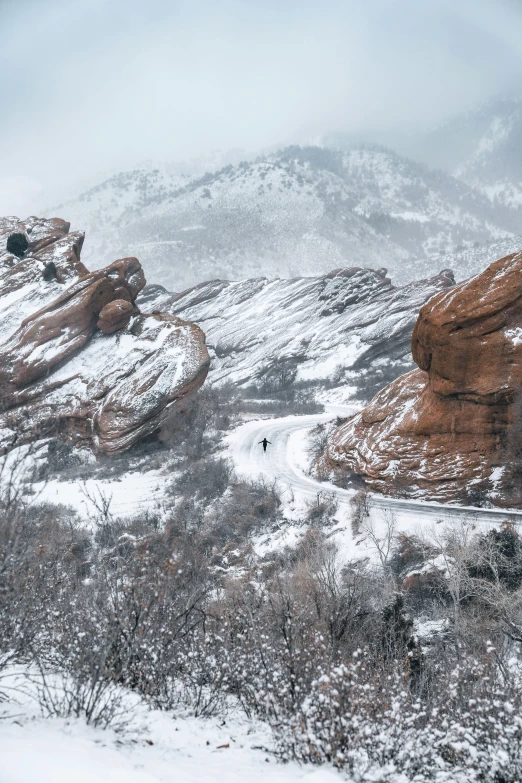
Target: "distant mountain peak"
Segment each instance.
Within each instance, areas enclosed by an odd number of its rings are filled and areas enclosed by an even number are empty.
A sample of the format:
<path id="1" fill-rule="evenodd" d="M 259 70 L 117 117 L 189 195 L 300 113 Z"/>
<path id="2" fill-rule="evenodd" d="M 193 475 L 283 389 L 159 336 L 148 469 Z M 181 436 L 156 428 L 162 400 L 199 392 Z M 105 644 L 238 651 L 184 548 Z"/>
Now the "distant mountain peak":
<path id="1" fill-rule="evenodd" d="M 490 192 L 401 154 L 381 144 L 354 143 L 344 149 L 310 145 L 290 145 L 249 160 L 241 160 L 195 176 L 172 173 L 167 166 L 150 169 L 139 168 L 113 176 L 66 204 L 64 209 L 87 234 L 84 256 L 98 265 L 107 259 L 107 248 L 111 247 L 122 256 L 136 252 L 145 262 L 151 280 L 176 291 L 208 278 L 241 279 L 260 275 L 288 277 L 317 274 L 334 268 L 358 265 L 379 267 L 384 264 L 400 283 L 433 271 L 425 259 L 453 252 L 455 248 L 503 240 L 517 230 L 511 209 L 494 201 Z"/>

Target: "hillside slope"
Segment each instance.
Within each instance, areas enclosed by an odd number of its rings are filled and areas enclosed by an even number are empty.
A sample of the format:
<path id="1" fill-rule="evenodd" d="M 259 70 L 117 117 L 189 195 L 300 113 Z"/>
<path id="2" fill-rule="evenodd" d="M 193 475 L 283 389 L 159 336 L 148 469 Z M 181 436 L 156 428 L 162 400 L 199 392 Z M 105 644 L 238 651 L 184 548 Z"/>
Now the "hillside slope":
<path id="1" fill-rule="evenodd" d="M 408 279 L 408 265 L 414 259 L 423 259 L 463 244 L 497 240 L 510 235 L 487 198 L 450 176 L 427 168 L 382 147 L 357 147 L 344 152 L 312 147 L 290 147 L 273 154 L 188 181 L 156 172 L 135 171 L 117 176 L 66 205 L 67 213 L 90 230 L 85 259 L 107 262 L 108 247 L 115 248 L 120 255 L 137 252 L 148 268 L 150 281 L 175 290 L 212 278 L 243 279 L 258 275 L 290 277 L 322 274 L 333 268 L 360 265 L 378 267 L 385 264 L 398 282 Z M 431 265 L 417 262 L 415 276 L 433 274 Z"/>
<path id="2" fill-rule="evenodd" d="M 458 115 L 430 131 L 410 140 L 410 152 L 430 165 L 442 168 L 480 191 L 489 198 L 499 214 L 502 209 L 514 231 L 520 232 L 522 223 L 522 95 L 511 95 L 494 97 L 471 110 Z"/>
<path id="3" fill-rule="evenodd" d="M 513 235 L 500 239 L 482 243 L 477 242 L 470 246 L 460 246 L 449 252 L 432 256 L 429 264 L 435 269 L 445 267 L 451 268 L 454 272 L 456 281 L 461 282 L 482 272 L 491 263 L 497 259 L 518 251 L 522 246 L 522 235 Z M 413 281 L 422 276 L 426 266 L 426 259 L 417 259 L 409 264 L 404 276 L 407 282 Z"/>

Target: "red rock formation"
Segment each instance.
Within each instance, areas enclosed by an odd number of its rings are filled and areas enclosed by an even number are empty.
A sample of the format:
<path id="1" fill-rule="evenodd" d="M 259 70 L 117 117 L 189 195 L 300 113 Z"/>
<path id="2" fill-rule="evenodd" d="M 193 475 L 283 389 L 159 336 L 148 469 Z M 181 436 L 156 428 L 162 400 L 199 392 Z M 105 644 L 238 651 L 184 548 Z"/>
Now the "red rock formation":
<path id="1" fill-rule="evenodd" d="M 111 334 L 124 328 L 129 324 L 132 315 L 139 313 L 139 310 L 131 302 L 121 299 L 115 299 L 103 307 L 99 315 L 97 326 L 106 334 Z"/>
<path id="2" fill-rule="evenodd" d="M 115 261 L 105 268 L 104 273 L 110 279 L 114 286 L 115 296 L 119 299 L 126 300 L 133 303 L 138 295 L 145 285 L 146 281 L 144 273 L 140 263 L 137 258 L 133 257 L 120 259 Z"/>
<path id="3" fill-rule="evenodd" d="M 144 273 L 137 258 L 119 259 L 103 269 L 90 273 L 79 260 L 84 234 L 68 234 L 69 224 L 59 219 L 45 220 L 30 217 L 25 223 L 15 218 L 0 219 L 0 392 L 2 403 L 0 414 L 0 447 L 4 451 L 12 446 L 51 433 L 76 441 L 88 441 L 96 451 L 112 454 L 121 451 L 157 429 L 168 410 L 179 405 L 204 382 L 209 363 L 204 334 L 198 327 L 174 317 L 141 315 L 134 302 L 145 283 Z M 24 233 L 30 242 L 23 259 L 15 258 L 5 250 L 7 238 L 13 233 Z"/>
<path id="4" fill-rule="evenodd" d="M 114 290 L 110 282 L 102 275 L 88 275 L 68 288 L 61 296 L 33 315 L 23 320 L 19 328 L 4 345 L 0 354 L 0 388 L 4 396 L 12 389 L 21 389 L 31 382 L 49 373 L 53 366 L 66 359 L 89 340 L 96 328 L 97 317 L 102 309 L 114 297 Z"/>
<path id="5" fill-rule="evenodd" d="M 412 337 L 413 356 L 420 369 L 403 376 L 381 391 L 363 411 L 334 432 L 327 454 L 329 464 L 360 474 L 371 488 L 384 492 L 446 500 L 472 500 L 488 495 L 500 505 L 522 505 L 522 491 L 518 477 L 522 470 L 522 452 L 517 442 L 521 438 L 522 346 L 522 252 L 499 260 L 475 278 L 436 295 L 421 309 Z"/>

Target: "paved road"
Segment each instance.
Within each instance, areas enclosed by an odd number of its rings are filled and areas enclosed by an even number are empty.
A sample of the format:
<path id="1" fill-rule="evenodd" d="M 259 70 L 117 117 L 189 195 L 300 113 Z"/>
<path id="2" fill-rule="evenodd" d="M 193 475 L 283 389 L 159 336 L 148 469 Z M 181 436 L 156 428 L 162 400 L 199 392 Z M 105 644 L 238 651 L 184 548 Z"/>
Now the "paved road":
<path id="1" fill-rule="evenodd" d="M 311 428 L 322 422 L 326 422 L 338 416 L 348 416 L 355 412 L 354 408 L 331 406 L 326 413 L 306 416 L 294 416 L 249 422 L 236 430 L 230 441 L 230 453 L 239 472 L 249 475 L 263 475 L 270 480 L 276 479 L 282 487 L 298 491 L 303 496 L 313 498 L 322 490 L 334 493 L 339 504 L 349 504 L 353 491 L 340 488 L 328 483 L 318 481 L 306 475 L 301 469 L 303 436 Z M 522 519 L 522 512 L 510 512 L 494 509 L 483 509 L 430 502 L 388 498 L 381 495 L 372 495 L 372 505 L 376 508 L 390 508 L 399 513 L 414 514 L 418 517 L 428 518 L 433 521 L 441 518 L 462 517 L 472 518 L 477 522 L 497 522 L 510 518 Z M 271 442 L 265 454 L 259 442 L 264 436 Z"/>

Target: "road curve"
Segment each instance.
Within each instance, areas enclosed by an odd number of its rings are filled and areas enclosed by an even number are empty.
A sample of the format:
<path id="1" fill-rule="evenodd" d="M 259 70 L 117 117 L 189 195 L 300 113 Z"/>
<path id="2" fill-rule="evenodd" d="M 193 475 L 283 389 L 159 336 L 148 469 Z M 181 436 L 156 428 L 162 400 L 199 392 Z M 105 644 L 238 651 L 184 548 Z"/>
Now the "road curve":
<path id="1" fill-rule="evenodd" d="M 353 496 L 353 490 L 346 490 L 327 482 L 320 482 L 306 475 L 300 466 L 303 461 L 303 444 L 306 433 L 317 424 L 327 422 L 338 416 L 346 417 L 356 412 L 356 408 L 330 406 L 324 414 L 298 416 L 250 421 L 237 428 L 229 438 L 229 453 L 239 474 L 254 476 L 264 476 L 270 481 L 277 480 L 281 487 L 298 493 L 306 498 L 315 498 L 318 492 L 334 493 L 340 506 L 348 504 Z M 373 508 L 392 509 L 396 512 L 434 520 L 464 517 L 480 523 L 500 522 L 508 518 L 522 520 L 522 512 L 497 509 L 485 509 L 417 500 L 396 499 L 372 493 L 371 501 Z M 265 454 L 259 442 L 265 437 L 271 442 Z"/>

